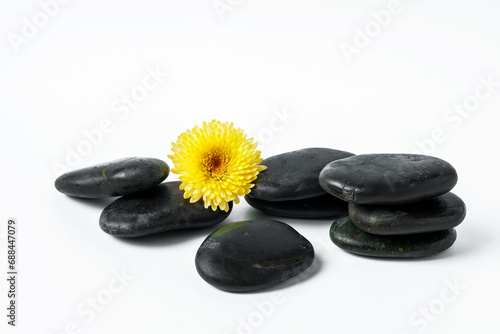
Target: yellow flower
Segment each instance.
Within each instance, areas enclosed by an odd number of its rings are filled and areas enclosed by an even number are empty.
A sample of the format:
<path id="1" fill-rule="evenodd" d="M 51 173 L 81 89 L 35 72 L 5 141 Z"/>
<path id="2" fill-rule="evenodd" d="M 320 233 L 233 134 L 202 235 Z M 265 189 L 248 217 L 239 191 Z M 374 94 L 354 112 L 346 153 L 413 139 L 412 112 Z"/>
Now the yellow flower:
<path id="1" fill-rule="evenodd" d="M 215 211 L 218 207 L 225 211 L 229 210 L 229 202 L 233 201 L 238 205 L 239 197 L 249 193 L 259 172 L 267 168 L 258 164 L 262 162 L 260 151 L 256 151 L 257 143 L 253 143 L 253 138 L 248 139 L 241 128 L 234 128 L 233 123 L 223 123 L 213 120 L 209 123 L 204 122 L 201 128 L 196 126 L 178 136 L 176 143 L 172 143 L 173 154 L 168 156 L 174 163 L 173 173 L 180 174 L 179 178 L 182 182 L 179 188 L 184 191 L 184 198 L 190 198 L 191 204 L 203 198 L 205 208 L 211 207 Z"/>

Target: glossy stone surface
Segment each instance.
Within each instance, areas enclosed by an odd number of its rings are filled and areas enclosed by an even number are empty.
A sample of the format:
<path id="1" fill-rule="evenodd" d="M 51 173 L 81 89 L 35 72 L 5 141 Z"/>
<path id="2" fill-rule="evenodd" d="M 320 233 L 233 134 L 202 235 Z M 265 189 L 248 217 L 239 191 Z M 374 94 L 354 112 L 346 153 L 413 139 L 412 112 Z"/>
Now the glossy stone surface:
<path id="1" fill-rule="evenodd" d="M 359 228 L 369 233 L 381 235 L 399 235 L 421 233 L 446 230 L 456 227 L 464 220 L 466 213 L 466 208 L 465 204 L 459 197 L 452 193 L 447 193 L 443 195 L 429 199 L 413 203 L 398 205 L 379 205 L 361 204 L 349 203 L 349 215 L 353 223 Z"/>
<path id="2" fill-rule="evenodd" d="M 329 163 L 320 173 L 319 180 L 321 187 L 333 195 L 347 201 L 362 204 L 399 204 L 412 202 L 440 195 L 450 191 L 457 182 L 457 174 L 455 169 L 447 162 L 438 158 L 424 155 L 404 154 L 366 154 L 351 157 Z"/>
<path id="3" fill-rule="evenodd" d="M 336 216 L 345 215 L 348 213 L 348 203 L 328 194 L 324 195 L 300 200 L 282 201 L 267 201 L 255 199 L 249 196 L 245 196 L 245 200 L 253 207 L 258 210 L 270 215 L 292 218 L 304 218 L 308 219 L 313 218 L 331 218 Z"/>
<path id="4" fill-rule="evenodd" d="M 287 224 L 278 221 L 265 219 L 256 219 L 237 222 L 226 225 L 209 235 L 197 251 L 195 262 L 197 271 L 206 282 L 222 290 L 237 292 L 258 290 L 272 286 L 293 277 L 306 269 L 314 262 L 314 251 L 310 242 Z"/>
<path id="5" fill-rule="evenodd" d="M 270 157 L 264 160 L 261 164 L 267 166 L 267 169 L 259 173 L 250 194 L 246 195 L 255 199 L 269 201 L 282 201 L 302 199 L 324 195 L 325 191 L 320 186 L 318 182 L 318 177 L 320 172 L 326 164 L 332 161 L 354 155 L 352 153 L 326 148 L 307 148 Z"/>
<path id="6" fill-rule="evenodd" d="M 400 236 L 383 236 L 371 234 L 361 230 L 353 223 L 347 215 L 334 221 L 330 229 L 330 237 L 334 244 L 348 252 L 360 255 L 376 257 L 395 258 L 412 258 L 430 256 L 442 252 L 452 246 L 456 239 L 456 231 L 453 229 L 441 231 L 408 235 Z"/>
<path id="7" fill-rule="evenodd" d="M 232 208 L 232 202 L 229 203 L 230 207 L 228 212 L 220 210 L 205 209 L 202 200 L 192 203 L 183 198 L 184 191 L 179 190 L 180 181 L 166 182 L 146 191 L 119 198 L 107 206 L 101 214 L 99 221 L 101 229 L 108 234 L 118 237 L 137 237 L 175 230 L 198 228 L 218 224 L 228 217 Z"/>
<path id="8" fill-rule="evenodd" d="M 58 177 L 55 182 L 56 189 L 62 193 L 70 196 L 86 198 L 101 198 L 126 195 L 142 191 L 151 188 L 160 183 L 169 175 L 170 170 L 168 165 L 162 160 L 151 158 L 138 158 L 134 157 L 121 159 L 92 166 L 72 171 L 64 174 Z"/>

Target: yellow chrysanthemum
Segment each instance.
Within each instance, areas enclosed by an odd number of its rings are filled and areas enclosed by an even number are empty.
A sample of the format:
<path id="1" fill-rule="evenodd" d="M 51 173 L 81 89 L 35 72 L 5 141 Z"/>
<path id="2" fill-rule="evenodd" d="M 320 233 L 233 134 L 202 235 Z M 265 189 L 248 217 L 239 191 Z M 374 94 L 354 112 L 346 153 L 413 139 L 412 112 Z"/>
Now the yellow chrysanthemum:
<path id="1" fill-rule="evenodd" d="M 204 122 L 202 127 L 195 126 L 192 130 L 188 130 L 177 137 L 176 143 L 172 143 L 173 154 L 168 156 L 174 163 L 173 173 L 178 174 L 181 181 L 180 189 L 185 191 L 184 198 L 190 198 L 190 202 L 193 203 L 203 198 L 205 208 L 211 207 L 215 211 L 218 207 L 225 211 L 229 210 L 228 202 L 233 201 L 238 205 L 239 197 L 249 193 L 259 172 L 267 168 L 258 164 L 262 162 L 260 151 L 256 151 L 257 143 L 253 143 L 253 138 L 248 139 L 241 128 L 234 128 L 233 123 L 223 123 L 213 120 L 209 123 Z"/>

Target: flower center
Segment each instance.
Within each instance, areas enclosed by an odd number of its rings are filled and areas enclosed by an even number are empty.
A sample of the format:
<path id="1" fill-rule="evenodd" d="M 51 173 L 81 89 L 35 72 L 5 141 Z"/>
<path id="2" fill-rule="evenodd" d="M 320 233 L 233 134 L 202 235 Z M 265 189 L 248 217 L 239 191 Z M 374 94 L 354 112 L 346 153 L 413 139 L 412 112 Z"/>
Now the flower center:
<path id="1" fill-rule="evenodd" d="M 213 177 L 218 177 L 226 171 L 227 163 L 227 159 L 225 155 L 219 150 L 215 150 L 207 154 L 203 160 L 204 169 L 208 173 Z"/>

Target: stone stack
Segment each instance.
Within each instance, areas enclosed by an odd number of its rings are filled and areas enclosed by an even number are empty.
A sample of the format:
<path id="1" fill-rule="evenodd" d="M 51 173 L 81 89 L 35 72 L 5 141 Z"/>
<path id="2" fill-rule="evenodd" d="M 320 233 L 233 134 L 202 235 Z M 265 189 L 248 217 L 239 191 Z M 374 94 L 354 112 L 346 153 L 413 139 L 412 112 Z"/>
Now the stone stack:
<path id="1" fill-rule="evenodd" d="M 336 197 L 350 203 L 348 215 L 335 220 L 330 230 L 330 237 L 337 246 L 349 252 L 362 255 L 381 257 L 421 257 L 436 254 L 449 248 L 456 241 L 456 232 L 454 228 L 464 220 L 466 213 L 466 207 L 463 201 L 450 191 L 456 184 L 458 179 L 456 171 L 450 163 L 437 158 L 423 155 L 407 154 L 364 154 L 334 161 L 326 165 L 320 173 L 319 182 L 323 189 Z"/>
<path id="2" fill-rule="evenodd" d="M 62 193 L 73 197 L 86 198 L 103 198 L 121 196 L 103 209 L 99 221 L 99 225 L 104 232 L 116 237 L 132 238 L 145 236 L 168 231 L 199 228 L 218 224 L 228 217 L 233 206 L 231 201 L 228 211 L 205 209 L 202 201 L 192 203 L 183 197 L 184 191 L 179 190 L 180 181 L 163 182 L 169 174 L 170 169 L 167 163 L 161 160 L 153 158 L 143 158 L 131 157 L 112 161 L 72 171 L 64 174 L 57 178 L 55 182 L 56 189 Z"/>
<path id="3" fill-rule="evenodd" d="M 266 170 L 260 172 L 255 182 L 255 186 L 251 189 L 251 193 L 245 196 L 245 200 L 253 207 L 269 215 L 292 218 L 331 218 L 347 213 L 347 203 L 332 196 L 322 189 L 318 182 L 319 175 L 324 166 L 329 162 L 353 156 L 353 153 L 326 148 L 306 148 L 277 155 L 264 159 L 261 164 L 267 166 Z"/>

